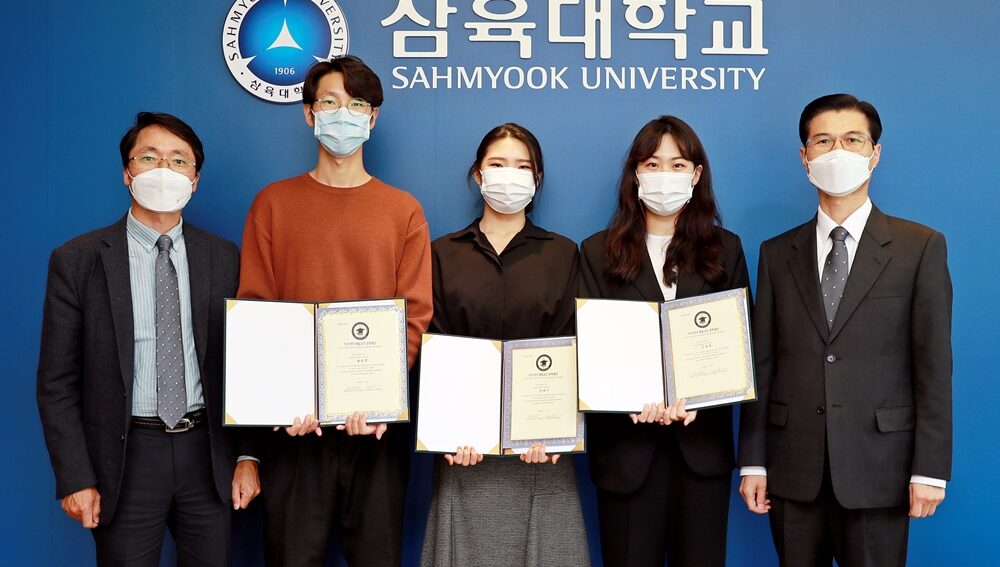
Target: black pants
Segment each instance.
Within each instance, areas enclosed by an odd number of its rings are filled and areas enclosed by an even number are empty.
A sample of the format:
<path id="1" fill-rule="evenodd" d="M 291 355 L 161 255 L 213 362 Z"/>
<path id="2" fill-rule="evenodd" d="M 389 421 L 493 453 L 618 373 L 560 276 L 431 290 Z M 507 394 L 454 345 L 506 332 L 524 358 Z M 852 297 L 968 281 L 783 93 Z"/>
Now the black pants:
<path id="1" fill-rule="evenodd" d="M 644 483 L 636 492 L 624 495 L 598 490 L 597 495 L 603 562 L 608 567 L 662 567 L 665 555 L 670 567 L 701 566 L 725 566 L 728 515 L 731 475 L 704 478 L 691 471 L 680 453 L 673 430 L 664 430 L 659 438 L 649 473 Z"/>
<path id="2" fill-rule="evenodd" d="M 908 506 L 853 510 L 842 507 L 833 492 L 828 463 L 825 468 L 824 480 L 818 498 L 811 502 L 799 502 L 771 496 L 772 507 L 769 513 L 772 534 L 781 565 L 791 567 L 830 566 L 835 557 L 840 567 L 888 567 L 905 565 L 909 525 Z"/>
<path id="3" fill-rule="evenodd" d="M 404 501 L 409 461 L 410 428 L 405 424 L 391 424 L 381 441 L 371 436 L 350 436 L 327 427 L 322 437 L 311 435 L 292 439 L 282 431 L 271 434 L 269 454 L 261 462 L 262 497 L 265 505 L 265 554 L 267 566 L 306 567 L 323 565 L 332 532 L 337 531 L 344 554 L 351 567 L 385 566 L 394 567 L 401 564 Z"/>
<path id="4" fill-rule="evenodd" d="M 230 561 L 230 507 L 220 499 L 214 483 L 208 431 L 206 427 L 199 427 L 183 433 L 168 433 L 151 429 L 133 428 L 128 438 L 122 486 L 115 515 L 108 524 L 102 521 L 92 532 L 96 545 L 98 566 L 158 567 L 165 530 L 169 528 L 175 541 L 179 566 L 228 566 Z"/>

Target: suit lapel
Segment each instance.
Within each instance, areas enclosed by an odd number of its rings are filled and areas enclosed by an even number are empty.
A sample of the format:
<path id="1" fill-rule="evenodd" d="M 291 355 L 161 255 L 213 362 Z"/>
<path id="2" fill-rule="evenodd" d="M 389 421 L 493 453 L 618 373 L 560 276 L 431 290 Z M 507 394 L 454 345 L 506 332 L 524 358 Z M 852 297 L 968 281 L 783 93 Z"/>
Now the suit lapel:
<path id="1" fill-rule="evenodd" d="M 107 284 L 113 325 L 116 338 L 119 362 L 125 392 L 131 398 L 134 376 L 134 352 L 135 348 L 133 310 L 128 252 L 127 234 L 124 219 L 111 227 L 104 237 L 105 248 L 100 251 Z"/>
<path id="2" fill-rule="evenodd" d="M 886 216 L 877 209 L 873 207 L 858 246 L 830 334 L 830 341 L 835 339 L 860 304 L 882 272 L 892 256 L 884 247 L 892 239 Z"/>
<path id="3" fill-rule="evenodd" d="M 201 239 L 196 229 L 191 229 L 185 224 L 184 238 L 188 263 L 191 310 L 196 351 L 200 367 L 204 368 L 204 357 L 207 346 L 209 305 L 211 272 L 211 257 L 209 249 L 205 241 Z"/>
<path id="4" fill-rule="evenodd" d="M 676 286 L 676 299 L 694 297 L 701 294 L 706 283 L 704 279 L 700 274 L 694 273 L 684 273 L 679 276 Z"/>
<path id="5" fill-rule="evenodd" d="M 643 260 L 639 273 L 632 284 L 638 292 L 640 297 L 646 301 L 650 301 L 663 302 L 664 298 L 648 254 L 644 253 L 642 255 Z M 643 252 L 645 252 L 645 247 L 643 247 Z"/>
<path id="6" fill-rule="evenodd" d="M 817 331 L 826 340 L 829 332 L 822 306 L 817 263 L 816 238 L 816 223 L 815 219 L 801 227 L 792 242 L 793 250 L 792 256 L 789 260 L 789 268 L 807 313 Z"/>

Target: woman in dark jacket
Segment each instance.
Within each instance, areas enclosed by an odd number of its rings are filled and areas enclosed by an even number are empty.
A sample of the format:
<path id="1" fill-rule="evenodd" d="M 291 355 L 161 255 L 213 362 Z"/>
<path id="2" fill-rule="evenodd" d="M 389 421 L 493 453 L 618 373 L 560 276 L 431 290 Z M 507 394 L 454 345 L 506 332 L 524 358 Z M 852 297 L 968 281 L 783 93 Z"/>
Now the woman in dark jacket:
<path id="1" fill-rule="evenodd" d="M 588 414 L 587 429 L 591 476 L 597 487 L 601 540 L 605 565 L 662 567 L 665 555 L 670 565 L 725 566 L 726 530 L 732 469 L 735 465 L 731 407 L 685 412 L 682 401 L 672 408 L 651 400 L 640 414 Z M 721 227 L 706 152 L 695 132 L 683 120 L 665 115 L 645 125 L 635 137 L 622 170 L 615 212 L 607 229 L 587 238 L 582 245 L 580 296 L 658 302 L 750 286 L 740 238 Z"/>

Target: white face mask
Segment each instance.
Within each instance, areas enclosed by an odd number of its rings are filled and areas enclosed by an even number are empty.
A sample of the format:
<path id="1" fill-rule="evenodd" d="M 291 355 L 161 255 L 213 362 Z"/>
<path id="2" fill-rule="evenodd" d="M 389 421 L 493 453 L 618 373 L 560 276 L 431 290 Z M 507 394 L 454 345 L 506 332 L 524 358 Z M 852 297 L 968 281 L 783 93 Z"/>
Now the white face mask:
<path id="1" fill-rule="evenodd" d="M 507 214 L 516 213 L 526 208 L 531 201 L 535 193 L 536 186 L 533 172 L 523 169 L 502 167 L 500 168 L 489 168 L 480 171 L 481 177 L 481 194 L 488 205 L 498 213 Z"/>
<path id="2" fill-rule="evenodd" d="M 636 173 L 639 185 L 638 192 L 639 199 L 650 211 L 663 216 L 668 216 L 677 212 L 689 202 L 693 195 L 694 183 L 694 173 L 668 172 L 658 172 L 654 173 Z"/>
<path id="3" fill-rule="evenodd" d="M 819 156 L 808 162 L 808 178 L 812 184 L 830 196 L 839 197 L 849 195 L 858 190 L 870 177 L 871 171 L 869 164 L 874 153 L 870 158 L 847 150 L 837 149 Z"/>
<path id="4" fill-rule="evenodd" d="M 340 158 L 348 157 L 354 154 L 370 136 L 371 115 L 355 115 L 343 107 L 333 112 L 313 112 L 314 120 L 314 135 L 329 153 Z"/>
<path id="5" fill-rule="evenodd" d="M 128 175 L 133 179 L 129 190 L 137 203 L 147 210 L 163 213 L 171 213 L 183 209 L 190 199 L 193 192 L 193 182 L 186 176 L 165 167 L 157 167 L 134 176 Z"/>

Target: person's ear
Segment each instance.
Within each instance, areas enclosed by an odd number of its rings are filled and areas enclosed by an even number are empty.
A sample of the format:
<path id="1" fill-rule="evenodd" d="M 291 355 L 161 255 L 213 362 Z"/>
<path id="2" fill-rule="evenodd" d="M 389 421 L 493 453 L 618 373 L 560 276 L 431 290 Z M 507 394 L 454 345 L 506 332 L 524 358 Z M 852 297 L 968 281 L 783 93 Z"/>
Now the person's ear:
<path id="1" fill-rule="evenodd" d="M 873 171 L 880 162 L 881 154 L 881 148 L 882 148 L 881 144 L 877 144 L 874 146 L 874 150 L 871 162 L 870 163 L 870 170 Z"/>

